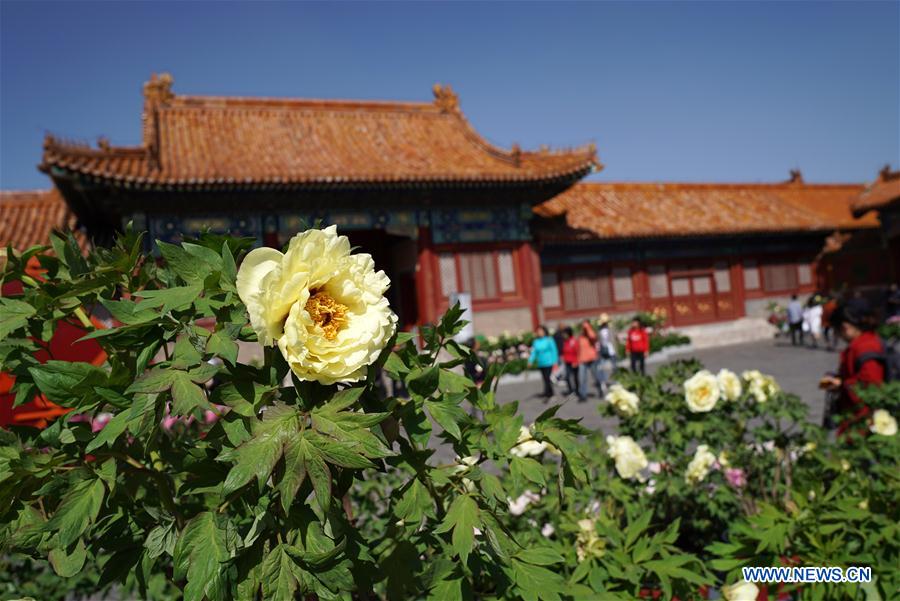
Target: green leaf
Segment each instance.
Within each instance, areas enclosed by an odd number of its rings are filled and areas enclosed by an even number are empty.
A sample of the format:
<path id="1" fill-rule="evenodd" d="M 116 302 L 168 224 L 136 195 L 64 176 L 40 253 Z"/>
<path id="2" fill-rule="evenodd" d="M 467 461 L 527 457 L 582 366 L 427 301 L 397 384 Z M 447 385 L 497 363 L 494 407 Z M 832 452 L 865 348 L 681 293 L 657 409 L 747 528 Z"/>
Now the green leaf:
<path id="1" fill-rule="evenodd" d="M 426 400 L 425 405 L 434 420 L 456 439 L 461 441 L 462 435 L 459 425 L 467 421 L 468 417 L 464 410 L 445 397 L 442 401 L 437 401 Z"/>
<path id="2" fill-rule="evenodd" d="M 437 390 L 439 382 L 439 368 L 435 366 L 419 368 L 412 371 L 407 378 L 406 383 L 410 392 L 415 399 L 420 400 L 431 396 Z"/>
<path id="3" fill-rule="evenodd" d="M 303 452 L 306 457 L 306 469 L 312 483 L 316 496 L 317 503 L 324 512 L 327 511 L 331 500 L 331 492 L 332 482 L 331 473 L 324 459 L 317 449 L 304 438 L 300 443 L 303 447 Z"/>
<path id="4" fill-rule="evenodd" d="M 516 553 L 516 557 L 527 563 L 537 565 L 551 565 L 564 562 L 564 557 L 556 551 L 547 547 L 533 547 L 522 550 Z"/>
<path id="5" fill-rule="evenodd" d="M 206 352 L 220 357 L 231 364 L 236 364 L 237 362 L 239 348 L 237 343 L 233 339 L 229 338 L 225 332 L 220 330 L 212 333 L 207 341 Z"/>
<path id="6" fill-rule="evenodd" d="M 80 481 L 72 487 L 62 500 L 59 506 L 45 527 L 50 531 L 59 531 L 60 546 L 68 547 L 79 538 L 96 519 L 102 504 L 105 490 L 102 481 L 98 479 Z"/>
<path id="7" fill-rule="evenodd" d="M 162 307 L 162 312 L 166 313 L 171 311 L 188 309 L 201 294 L 204 289 L 200 286 L 184 286 L 182 287 L 173 287 L 157 290 L 143 290 L 135 294 L 143 298 L 137 304 L 139 310 L 150 308 Z"/>
<path id="8" fill-rule="evenodd" d="M 171 391 L 173 400 L 172 414 L 177 415 L 190 415 L 194 410 L 199 408 L 204 409 L 209 406 L 206 396 L 202 388 L 198 385 L 191 381 L 190 376 L 185 372 L 178 371 L 174 372 L 176 376 L 172 385 Z"/>
<path id="9" fill-rule="evenodd" d="M 56 547 L 50 550 L 48 558 L 50 563 L 57 575 L 66 578 L 72 577 L 82 570 L 86 557 L 86 548 L 82 540 L 78 540 L 74 547 L 69 551 L 62 547 Z"/>
<path id="10" fill-rule="evenodd" d="M 71 406 L 74 399 L 93 393 L 94 388 L 106 386 L 107 380 L 107 375 L 105 371 L 88 363 L 51 360 L 41 366 L 28 368 L 28 370 L 37 386 L 49 399 Z"/>
<path id="11" fill-rule="evenodd" d="M 6 297 L 0 297 L 0 340 L 5 338 L 14 331 L 27 325 L 29 318 L 36 314 L 36 309 L 26 302 Z"/>
<path id="12" fill-rule="evenodd" d="M 459 555 L 463 564 L 467 563 L 468 556 L 474 544 L 474 528 L 480 524 L 479 510 L 477 505 L 470 495 L 466 494 L 457 496 L 450 506 L 440 526 L 434 532 L 438 534 L 449 532 L 452 528 L 452 550 Z"/>
<path id="13" fill-rule="evenodd" d="M 182 247 L 157 240 L 156 244 L 168 267 L 183 280 L 190 284 L 202 284 L 204 279 L 213 272 L 213 268 L 210 264 L 187 251 L 187 243 Z M 220 263 L 222 259 L 217 256 Z"/>
<path id="14" fill-rule="evenodd" d="M 226 530 L 222 519 L 209 512 L 202 512 L 190 520 L 179 537 L 174 550 L 174 575 L 176 579 L 187 579 L 187 584 L 183 592 L 185 601 L 201 601 L 205 598 L 212 600 L 227 599 L 230 595 L 230 573 L 226 563 L 231 557 L 236 541 L 234 530 Z"/>
<path id="15" fill-rule="evenodd" d="M 424 516 L 432 510 L 433 506 L 433 502 L 426 487 L 416 478 L 411 483 L 394 507 L 394 512 L 397 517 L 405 521 L 416 523 L 420 522 Z"/>
<path id="16" fill-rule="evenodd" d="M 173 556 L 178 534 L 173 522 L 169 522 L 165 524 L 161 524 L 152 529 L 145 540 L 144 545 L 150 558 L 155 558 L 165 553 Z"/>
<path id="17" fill-rule="evenodd" d="M 113 417 L 85 448 L 85 453 L 90 453 L 94 450 L 104 445 L 111 446 L 120 435 L 124 432 L 131 417 L 129 411 L 122 411 Z"/>
<path id="18" fill-rule="evenodd" d="M 522 477 L 534 483 L 545 487 L 546 483 L 543 467 L 539 462 L 533 459 L 513 456 L 510 459 L 510 470 L 513 478 L 520 478 Z"/>
<path id="19" fill-rule="evenodd" d="M 252 479 L 257 477 L 262 484 L 267 481 L 276 464 L 283 454 L 285 442 L 290 436 L 295 435 L 299 430 L 298 414 L 294 408 L 281 405 L 272 407 L 265 413 L 262 421 L 257 421 L 254 427 L 252 438 L 234 449 L 227 450 L 219 455 L 218 460 L 234 463 L 224 483 L 222 494 L 227 495 L 247 484 Z"/>
<path id="20" fill-rule="evenodd" d="M 147 393 L 168 391 L 172 386 L 179 373 L 177 370 L 162 368 L 155 368 L 138 378 L 135 382 L 128 387 L 125 394 L 140 392 Z"/>
<path id="21" fill-rule="evenodd" d="M 302 576 L 302 571 L 287 552 L 287 545 L 281 543 L 268 553 L 262 565 L 262 590 L 264 599 L 274 601 L 292 601 L 296 598 L 295 593 L 300 584 Z"/>
<path id="22" fill-rule="evenodd" d="M 304 446 L 300 443 L 300 439 L 290 439 L 285 442 L 284 455 L 284 473 L 277 487 L 280 494 L 280 501 L 287 515 L 299 489 L 306 477 L 307 469 L 306 465 L 307 457 L 304 452 Z"/>
<path id="23" fill-rule="evenodd" d="M 147 323 L 159 318 L 160 314 L 152 309 L 139 307 L 137 302 L 130 299 L 115 301 L 104 299 L 100 299 L 101 304 L 107 309 L 114 319 L 126 325 L 137 325 Z"/>
<path id="24" fill-rule="evenodd" d="M 334 441 L 318 435 L 314 433 L 309 433 L 304 437 L 310 444 L 316 448 L 321 456 L 329 463 L 351 469 L 360 469 L 370 467 L 374 467 L 374 464 L 363 456 L 360 452 L 362 446 L 351 443 Z"/>

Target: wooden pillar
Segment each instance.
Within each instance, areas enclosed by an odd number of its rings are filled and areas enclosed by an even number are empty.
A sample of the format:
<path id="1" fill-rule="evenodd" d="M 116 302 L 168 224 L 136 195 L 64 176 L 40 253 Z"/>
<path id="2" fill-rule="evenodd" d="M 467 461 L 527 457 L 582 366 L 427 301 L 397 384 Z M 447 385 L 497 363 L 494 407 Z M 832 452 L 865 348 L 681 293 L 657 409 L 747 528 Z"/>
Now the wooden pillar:
<path id="1" fill-rule="evenodd" d="M 730 266 L 730 274 L 733 293 L 732 298 L 736 308 L 735 318 L 745 317 L 746 313 L 746 296 L 744 282 L 743 262 L 739 259 L 735 259 Z"/>
<path id="2" fill-rule="evenodd" d="M 530 242 L 525 242 L 519 248 L 519 267 L 521 274 L 522 289 L 523 296 L 528 303 L 531 315 L 531 327 L 535 328 L 543 321 L 543 309 L 541 305 L 541 276 L 539 256 L 534 244 Z"/>
<path id="3" fill-rule="evenodd" d="M 632 275 L 632 281 L 635 298 L 636 310 L 647 312 L 652 311 L 652 305 L 650 297 L 648 272 L 647 271 L 647 264 L 644 260 L 634 264 Z"/>
<path id="4" fill-rule="evenodd" d="M 415 272 L 416 294 L 418 309 L 418 325 L 432 323 L 436 320 L 437 304 L 435 296 L 436 284 L 436 276 L 434 268 L 435 256 L 432 245 L 430 229 L 426 227 L 420 227 L 418 231 L 418 253 Z"/>

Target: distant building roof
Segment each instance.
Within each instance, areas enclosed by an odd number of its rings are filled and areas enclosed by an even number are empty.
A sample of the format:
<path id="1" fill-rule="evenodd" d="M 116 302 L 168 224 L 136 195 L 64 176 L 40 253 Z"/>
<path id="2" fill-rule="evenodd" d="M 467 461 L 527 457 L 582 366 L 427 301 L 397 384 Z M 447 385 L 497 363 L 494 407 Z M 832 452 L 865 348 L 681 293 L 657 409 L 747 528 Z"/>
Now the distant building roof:
<path id="1" fill-rule="evenodd" d="M 51 136 L 46 137 L 41 169 L 55 177 L 71 173 L 130 187 L 174 186 L 207 189 L 226 188 L 408 184 L 455 185 L 575 181 L 600 165 L 593 145 L 571 150 L 525 152 L 515 146 L 510 150 L 499 149 L 479 135 L 460 112 L 458 98 L 449 86 L 435 85 L 432 103 L 250 98 L 175 95 L 171 90 L 172 76 L 154 77 L 144 85 L 143 143 L 137 147 L 118 147 L 101 138 L 97 148 L 65 142 Z"/>
<path id="2" fill-rule="evenodd" d="M 55 230 L 72 231 L 80 247 L 85 251 L 90 245 L 84 233 L 76 229 L 76 218 L 55 188 L 48 190 L 14 191 L 0 191 L 0 244 L 4 249 L 8 244 L 17 250 L 24 250 L 34 245 L 48 245 L 50 241 L 50 233 Z"/>
<path id="3" fill-rule="evenodd" d="M 891 204 L 900 203 L 900 171 L 891 171 L 889 166 L 885 166 L 881 171 L 878 178 L 870 184 L 866 188 L 852 204 L 853 214 L 857 216 L 863 215 L 870 211 L 884 208 Z"/>
<path id="4" fill-rule="evenodd" d="M 561 241 L 773 233 L 875 227 L 878 221 L 871 218 L 854 219 L 850 212 L 850 204 L 864 188 L 859 184 L 806 184 L 796 179 L 790 182 L 777 184 L 653 183 L 580 183 L 534 208 L 535 214 L 546 219 L 537 223 L 539 237 L 546 241 Z"/>

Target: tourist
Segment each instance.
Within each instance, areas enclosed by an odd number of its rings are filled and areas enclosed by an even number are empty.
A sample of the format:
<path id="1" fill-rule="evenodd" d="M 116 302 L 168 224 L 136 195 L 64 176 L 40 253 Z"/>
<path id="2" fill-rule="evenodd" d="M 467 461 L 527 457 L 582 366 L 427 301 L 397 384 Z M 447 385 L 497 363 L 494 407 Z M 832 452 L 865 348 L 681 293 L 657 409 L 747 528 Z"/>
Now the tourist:
<path id="1" fill-rule="evenodd" d="M 823 336 L 828 350 L 831 351 L 835 350 L 837 336 L 836 329 L 832 324 L 832 317 L 838 306 L 837 298 L 833 295 L 828 297 L 823 306 L 822 315 Z"/>
<path id="2" fill-rule="evenodd" d="M 480 343 L 478 338 L 473 338 L 463 343 L 470 349 L 470 354 L 464 363 L 463 368 L 465 375 L 477 385 L 481 385 L 484 381 L 486 376 L 486 364 L 480 353 Z"/>
<path id="3" fill-rule="evenodd" d="M 802 326 L 803 322 L 803 308 L 798 298 L 797 294 L 792 294 L 791 299 L 787 307 L 787 316 L 791 337 L 792 346 L 803 345 L 804 339 Z"/>
<path id="4" fill-rule="evenodd" d="M 598 332 L 598 339 L 597 343 L 599 356 L 597 372 L 603 389 L 600 393 L 605 393 L 610 376 L 615 373 L 617 356 L 616 341 L 615 336 L 610 325 L 610 320 L 608 314 L 602 313 L 599 318 L 600 324 Z"/>
<path id="5" fill-rule="evenodd" d="M 836 394 L 836 407 L 826 407 L 826 421 L 836 412 L 844 416 L 837 428 L 838 434 L 844 434 L 852 426 L 864 421 L 872 411 L 863 403 L 857 393 L 857 386 L 879 386 L 885 382 L 885 349 L 882 341 L 875 331 L 878 321 L 868 302 L 862 298 L 854 298 L 838 308 L 832 317 L 833 325 L 848 345 L 841 353 L 838 374 L 825 376 L 820 382 L 820 386 Z M 865 427 L 859 430 L 865 432 Z"/>
<path id="6" fill-rule="evenodd" d="M 532 349 L 528 363 L 538 367 L 542 376 L 544 388 L 542 396 L 548 399 L 553 396 L 553 389 L 551 379 L 551 374 L 554 366 L 558 360 L 558 354 L 556 344 L 553 338 L 548 335 L 545 326 L 539 326 L 535 331 L 535 339 L 532 344 Z"/>
<path id="7" fill-rule="evenodd" d="M 639 318 L 635 317 L 632 321 L 631 326 L 627 333 L 626 344 L 626 353 L 630 359 L 630 367 L 632 372 L 639 373 L 645 376 L 645 357 L 649 352 L 649 336 L 641 323 Z"/>
<path id="8" fill-rule="evenodd" d="M 822 322 L 823 308 L 820 295 L 816 294 L 811 296 L 804 311 L 804 331 L 808 331 L 812 340 L 812 347 L 817 349 L 822 330 Z"/>
<path id="9" fill-rule="evenodd" d="M 594 378 L 597 378 L 596 369 L 597 353 L 596 346 L 597 336 L 588 320 L 584 320 L 581 325 L 578 340 L 577 350 L 578 366 L 578 392 L 579 402 L 586 401 L 588 393 L 588 384 L 589 374 L 593 374 Z M 598 387 L 600 387 L 600 383 L 598 379 Z"/>
<path id="10" fill-rule="evenodd" d="M 566 338 L 565 331 L 565 326 L 563 323 L 559 323 L 553 335 L 553 338 L 556 345 L 559 358 L 556 371 L 553 379 L 556 384 L 562 384 L 566 379 L 566 366 L 563 357 L 563 350 Z"/>
<path id="11" fill-rule="evenodd" d="M 571 327 L 565 327 L 564 332 L 564 339 L 562 355 L 562 362 L 565 372 L 565 382 L 567 386 L 567 394 L 571 395 L 577 391 L 578 385 L 578 340 Z"/>

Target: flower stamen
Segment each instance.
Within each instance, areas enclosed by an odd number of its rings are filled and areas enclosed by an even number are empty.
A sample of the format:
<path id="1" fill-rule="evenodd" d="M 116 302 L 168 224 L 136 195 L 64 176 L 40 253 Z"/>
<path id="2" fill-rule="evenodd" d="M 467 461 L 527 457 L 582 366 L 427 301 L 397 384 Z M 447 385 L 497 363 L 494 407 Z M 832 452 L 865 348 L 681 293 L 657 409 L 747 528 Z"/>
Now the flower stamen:
<path id="1" fill-rule="evenodd" d="M 338 333 L 346 324 L 348 307 L 337 301 L 324 291 L 315 291 L 307 301 L 304 308 L 309 314 L 314 323 L 322 329 L 325 338 L 330 341 L 335 339 Z"/>

